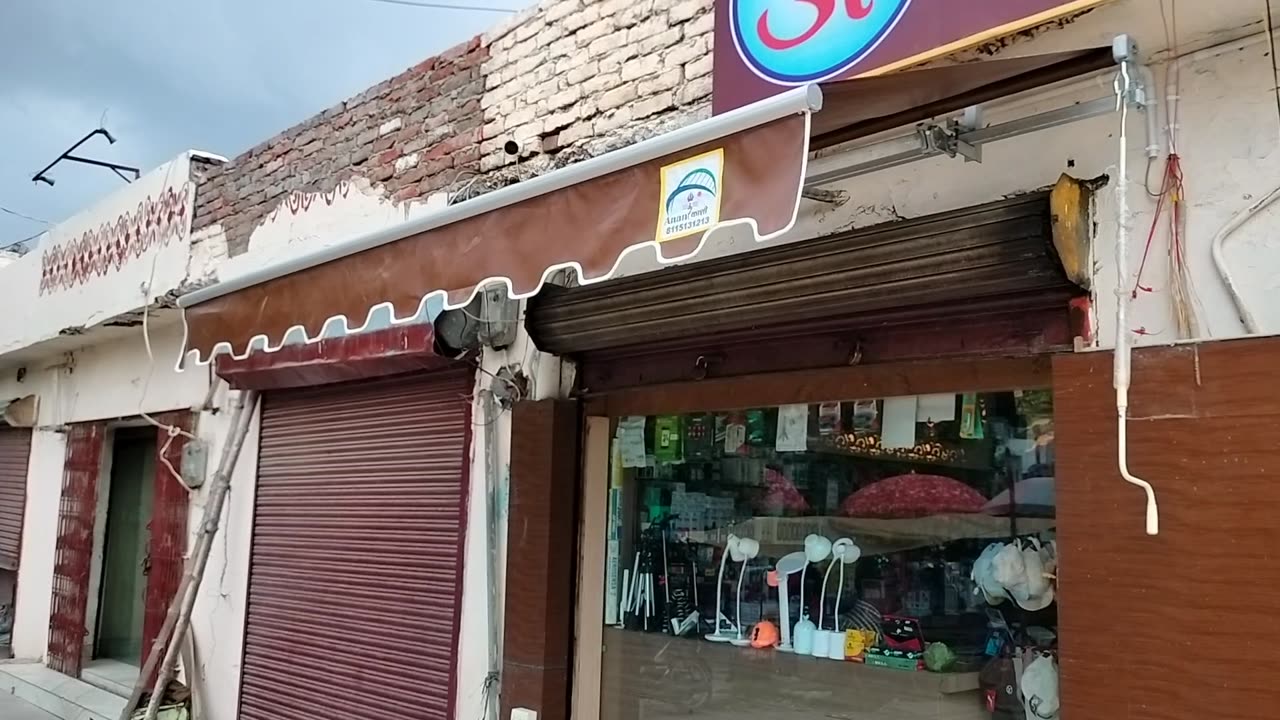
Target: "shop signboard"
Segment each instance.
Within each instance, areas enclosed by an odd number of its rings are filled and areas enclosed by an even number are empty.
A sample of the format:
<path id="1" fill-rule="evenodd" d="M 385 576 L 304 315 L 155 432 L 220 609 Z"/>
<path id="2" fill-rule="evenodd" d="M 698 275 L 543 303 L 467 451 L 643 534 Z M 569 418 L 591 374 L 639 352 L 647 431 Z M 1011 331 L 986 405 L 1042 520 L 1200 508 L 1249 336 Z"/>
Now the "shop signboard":
<path id="1" fill-rule="evenodd" d="M 719 113 L 754 102 L 800 84 L 884 73 L 922 62 L 1101 4 L 1102 0 L 821 0 L 715 0 L 714 112 Z"/>

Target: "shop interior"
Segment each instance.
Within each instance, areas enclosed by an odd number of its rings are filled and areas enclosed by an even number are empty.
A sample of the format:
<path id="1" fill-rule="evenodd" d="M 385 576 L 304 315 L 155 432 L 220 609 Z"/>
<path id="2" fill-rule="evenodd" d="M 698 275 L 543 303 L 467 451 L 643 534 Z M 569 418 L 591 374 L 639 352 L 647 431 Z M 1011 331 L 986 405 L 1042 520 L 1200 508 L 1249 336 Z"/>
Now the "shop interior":
<path id="1" fill-rule="evenodd" d="M 602 716 L 633 718 L 808 718 L 968 720 L 1057 717 L 1057 621 L 1052 391 L 1030 388 L 1022 391 L 922 395 L 745 409 L 737 411 L 614 418 L 609 480 L 604 599 Z"/>

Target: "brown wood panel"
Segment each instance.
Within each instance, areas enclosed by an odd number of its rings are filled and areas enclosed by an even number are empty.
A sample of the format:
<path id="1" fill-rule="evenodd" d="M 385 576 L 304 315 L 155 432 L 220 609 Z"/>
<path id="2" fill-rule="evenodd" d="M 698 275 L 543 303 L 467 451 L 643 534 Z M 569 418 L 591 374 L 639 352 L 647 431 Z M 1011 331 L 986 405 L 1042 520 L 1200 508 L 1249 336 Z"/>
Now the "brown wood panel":
<path id="1" fill-rule="evenodd" d="M 587 398 L 587 414 L 597 416 L 643 415 L 728 410 L 750 407 L 956 391 L 990 391 L 1049 387 L 1051 374 L 1049 357 L 1035 357 L 906 362 L 785 372 L 756 376 L 712 379 L 624 390 Z"/>
<path id="2" fill-rule="evenodd" d="M 1064 718 L 1071 720 L 1098 718 L 1274 720 L 1280 713 L 1275 686 L 1275 662 L 1280 656 L 1280 526 L 1274 509 L 1280 504 L 1280 445 L 1275 428 L 1280 416 L 1280 393 L 1276 389 L 1280 339 L 1268 338 L 1139 350 L 1134 355 L 1129 454 L 1130 470 L 1154 484 L 1161 513 L 1161 535 L 1145 536 L 1143 491 L 1121 481 L 1116 468 L 1117 447 L 1111 352 L 1055 357 L 1054 370 L 1059 540 L 1062 563 L 1059 594 Z"/>
<path id="3" fill-rule="evenodd" d="M 502 678 L 501 717 L 507 717 L 514 706 L 536 710 L 542 720 L 567 720 L 573 655 L 577 524 L 579 417 L 575 401 L 547 400 L 516 403 L 512 416 L 511 472 L 507 542 L 511 550 L 507 559 Z"/>

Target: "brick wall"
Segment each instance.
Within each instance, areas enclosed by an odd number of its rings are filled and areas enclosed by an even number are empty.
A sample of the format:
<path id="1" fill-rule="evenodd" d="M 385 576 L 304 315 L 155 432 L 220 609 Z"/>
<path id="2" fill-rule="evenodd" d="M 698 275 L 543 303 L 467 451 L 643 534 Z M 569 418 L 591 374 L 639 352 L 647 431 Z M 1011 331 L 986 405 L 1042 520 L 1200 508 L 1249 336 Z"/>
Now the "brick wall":
<path id="1" fill-rule="evenodd" d="M 226 164 L 212 169 L 199 182 L 193 220 L 193 232 L 220 222 L 226 236 L 228 256 L 245 253 L 253 230 L 291 195 L 310 192 L 332 192 L 340 182 L 359 176 L 369 180 L 397 202 L 425 197 L 454 181 L 462 171 L 478 169 L 482 123 L 481 98 L 485 86 L 481 67 L 489 52 L 479 36 L 417 65 L 257 145 Z"/>
<path id="2" fill-rule="evenodd" d="M 515 161 L 500 150 L 508 138 L 519 142 L 525 156 L 558 151 L 577 144 L 593 154 L 649 136 L 710 114 L 713 0 L 548 0 L 485 36 L 490 53 L 485 65 L 484 124 L 481 165 L 486 171 Z"/>
<path id="3" fill-rule="evenodd" d="M 226 242 L 225 258 L 246 253 L 253 232 L 286 202 L 294 215 L 319 193 L 327 202 L 344 181 L 361 178 L 389 202 L 411 202 L 443 190 L 459 201 L 652 136 L 710 115 L 713 0 L 546 0 L 490 32 L 425 61 L 269 139 L 198 179 L 193 232 L 219 225 Z M 519 159 L 502 150 L 508 139 L 520 144 Z"/>

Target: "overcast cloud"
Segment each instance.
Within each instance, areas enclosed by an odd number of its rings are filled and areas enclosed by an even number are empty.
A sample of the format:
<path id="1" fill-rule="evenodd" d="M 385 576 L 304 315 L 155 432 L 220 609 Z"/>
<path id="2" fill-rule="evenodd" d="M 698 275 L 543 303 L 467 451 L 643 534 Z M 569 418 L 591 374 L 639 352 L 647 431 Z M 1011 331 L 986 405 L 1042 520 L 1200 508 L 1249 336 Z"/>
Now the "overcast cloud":
<path id="1" fill-rule="evenodd" d="M 108 170 L 63 163 L 49 173 L 57 185 L 33 184 L 29 177 L 105 119 L 105 126 L 118 140 L 113 146 L 99 136 L 83 146 L 79 153 L 148 170 L 191 147 L 232 157 L 265 138 L 507 18 L 507 14 L 407 7 L 362 0 L 5 0 L 0 3 L 0 207 L 56 223 L 124 184 Z M 43 225 L 0 212 L 0 247 L 39 232 Z M 518 8 L 533 0 L 450 0 L 454 3 Z"/>

